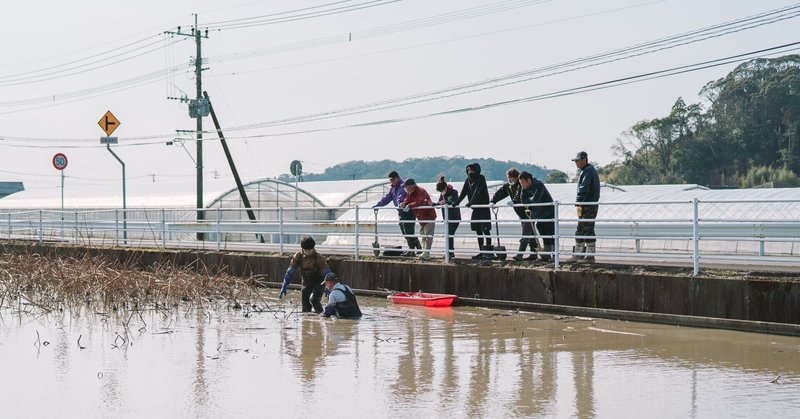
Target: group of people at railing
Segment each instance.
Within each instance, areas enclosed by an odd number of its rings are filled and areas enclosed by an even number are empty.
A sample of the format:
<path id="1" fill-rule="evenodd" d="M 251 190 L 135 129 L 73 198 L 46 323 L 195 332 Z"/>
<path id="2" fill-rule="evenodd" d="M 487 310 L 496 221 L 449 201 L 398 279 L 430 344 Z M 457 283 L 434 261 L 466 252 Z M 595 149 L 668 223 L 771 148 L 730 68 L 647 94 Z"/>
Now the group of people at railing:
<path id="1" fill-rule="evenodd" d="M 400 229 L 410 248 L 400 256 L 415 256 L 421 251 L 420 257 L 429 258 L 435 230 L 436 211 L 432 206 L 442 206 L 442 218 L 447 221 L 447 248 L 450 260 L 455 257 L 453 236 L 461 223 L 461 204 L 471 209 L 470 228 L 476 233 L 479 251 L 473 258 L 491 260 L 497 258 L 492 241 L 491 229 L 492 211 L 497 215 L 497 209 L 495 205 L 506 198 L 521 221 L 522 231 L 518 252 L 513 259 L 517 261 L 549 262 L 554 254 L 555 240 L 555 210 L 552 197 L 544 183 L 528 172 L 511 168 L 506 172 L 507 180 L 490 199 L 486 180 L 478 163 L 466 165 L 466 177 L 460 193 L 441 176 L 435 186 L 439 196 L 436 200 L 412 178 L 402 179 L 396 170 L 389 173 L 390 189 L 376 204 L 374 210 L 392 203 L 397 207 Z M 575 236 L 576 245 L 568 262 L 594 262 L 595 244 L 594 220 L 597 215 L 597 203 L 600 198 L 600 183 L 597 171 L 588 161 L 588 153 L 581 151 L 572 160 L 581 171 L 577 186 L 576 209 L 579 220 Z M 415 235 L 415 222 L 419 222 L 422 241 Z M 537 236 L 542 237 L 543 245 L 539 251 Z"/>

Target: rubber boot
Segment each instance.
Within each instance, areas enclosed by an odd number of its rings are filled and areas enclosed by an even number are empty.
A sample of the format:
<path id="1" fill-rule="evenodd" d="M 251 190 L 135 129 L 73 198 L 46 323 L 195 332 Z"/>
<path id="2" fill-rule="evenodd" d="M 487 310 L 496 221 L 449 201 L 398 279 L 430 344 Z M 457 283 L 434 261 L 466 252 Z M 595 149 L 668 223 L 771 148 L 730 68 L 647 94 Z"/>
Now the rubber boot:
<path id="1" fill-rule="evenodd" d="M 494 247 L 492 246 L 485 246 L 481 249 L 483 250 L 491 253 L 484 253 L 482 258 L 486 260 L 494 260 L 498 257 L 493 253 Z"/>
<path id="2" fill-rule="evenodd" d="M 565 262 L 570 263 L 575 263 L 579 262 L 583 259 L 583 255 L 576 255 L 576 253 L 584 253 L 584 246 L 586 246 L 582 243 L 580 243 L 574 246 L 573 247 L 573 255 Z"/>
<path id="3" fill-rule="evenodd" d="M 416 249 L 413 253 L 414 256 L 416 256 L 420 254 L 420 250 L 423 248 L 421 243 L 419 239 L 415 237 L 413 239 L 412 248 L 415 249 Z"/>
<path id="4" fill-rule="evenodd" d="M 523 256 L 525 252 L 527 245 L 526 243 L 520 243 L 519 245 L 518 254 L 513 257 L 513 260 L 518 262 L 523 260 Z"/>
<path id="5" fill-rule="evenodd" d="M 538 261 L 537 246 L 535 241 L 531 241 L 529 244 L 531 253 L 530 254 L 530 255 L 525 258 L 525 260 L 530 262 L 534 262 Z"/>
<path id="6" fill-rule="evenodd" d="M 578 262 L 583 263 L 591 264 L 595 263 L 595 248 L 596 248 L 594 243 L 590 243 L 585 245 L 586 248 L 585 251 L 587 254 L 583 259 Z"/>
<path id="7" fill-rule="evenodd" d="M 472 257 L 473 260 L 477 260 L 484 259 L 484 255 L 483 253 L 479 253 L 473 256 Z M 479 248 L 482 252 L 485 248 L 485 246 L 480 246 Z"/>
<path id="8" fill-rule="evenodd" d="M 551 259 L 552 255 L 548 254 L 540 254 L 539 256 L 543 262 L 549 262 Z M 553 252 L 553 247 L 555 246 L 546 244 L 543 247 L 543 252 Z"/>

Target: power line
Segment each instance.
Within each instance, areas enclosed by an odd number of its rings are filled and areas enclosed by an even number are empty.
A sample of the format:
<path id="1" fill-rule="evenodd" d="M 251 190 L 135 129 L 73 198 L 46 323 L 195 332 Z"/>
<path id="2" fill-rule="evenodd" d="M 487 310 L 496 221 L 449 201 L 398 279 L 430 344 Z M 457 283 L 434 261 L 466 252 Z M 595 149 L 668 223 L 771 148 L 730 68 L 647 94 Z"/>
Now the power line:
<path id="1" fill-rule="evenodd" d="M 303 134 L 327 131 L 389 124 L 482 110 L 522 103 L 552 99 L 616 87 L 661 78 L 683 74 L 740 62 L 743 58 L 750 59 L 783 54 L 790 51 L 797 50 L 800 43 L 800 41 L 712 60 L 639 74 L 542 94 L 492 103 L 471 107 L 458 108 L 427 114 L 399 118 L 378 120 L 342 126 L 281 133 L 244 136 L 239 138 L 261 138 Z"/>
<path id="2" fill-rule="evenodd" d="M 800 16 L 800 4 L 792 7 L 793 11 L 787 14 L 771 12 L 673 36 L 555 64 L 483 80 L 403 97 L 386 100 L 358 106 L 302 116 L 235 127 L 226 127 L 227 131 L 244 130 L 310 122 L 405 106 L 462 95 L 548 77 L 641 56 L 702 41 Z"/>
<path id="3" fill-rule="evenodd" d="M 77 65 L 52 71 L 42 74 L 14 78 L 0 82 L 0 86 L 8 86 L 23 85 L 53 80 L 76 75 L 82 74 L 104 68 L 121 63 L 161 50 L 165 47 L 161 40 L 157 40 L 128 51 Z M 154 48 L 149 48 L 157 44 L 163 44 Z M 119 60 L 107 61 L 115 58 Z M 136 53 L 133 55 L 129 54 Z"/>
<path id="4" fill-rule="evenodd" d="M 638 74 L 546 93 L 484 104 L 477 106 L 457 108 L 426 114 L 397 118 L 376 120 L 340 126 L 270 134 L 258 134 L 238 137 L 242 139 L 263 138 L 296 135 L 354 128 L 384 125 L 456 114 L 472 112 L 523 103 L 546 100 L 603 90 L 615 87 L 678 75 L 741 62 L 744 59 L 751 59 L 778 55 L 798 49 L 800 41 L 715 59 Z M 155 143 L 142 143 L 132 144 L 128 143 L 124 146 L 134 146 L 149 145 Z M 65 147 L 59 145 L 39 147 L 46 148 Z M 204 141 L 215 141 L 218 139 L 207 139 Z M 74 148 L 86 148 L 86 146 L 77 146 Z M 12 146 L 1 142 L 0 145 Z"/>
<path id="5" fill-rule="evenodd" d="M 505 1 L 467 9 L 463 9 L 427 17 L 371 28 L 364 30 L 326 36 L 310 40 L 279 45 L 260 49 L 231 53 L 209 58 L 209 62 L 222 62 L 295 51 L 343 43 L 348 43 L 356 40 L 382 36 L 463 20 L 548 2 L 552 0 L 528 0 L 522 1 L 516 0 L 514 1 Z"/>
<path id="6" fill-rule="evenodd" d="M 451 97 L 552 76 L 647 54 L 696 42 L 796 17 L 800 14 L 800 4 L 783 8 L 664 38 L 543 67 L 470 83 L 398 98 L 337 110 L 279 120 L 224 128 L 231 131 L 246 130 L 309 122 L 381 110 Z M 141 137 L 127 138 L 126 141 L 170 138 L 169 134 Z M 96 141 L 94 140 L 65 140 L 63 141 Z M 21 137 L 5 137 L 10 140 Z"/>
<path id="7" fill-rule="evenodd" d="M 419 48 L 493 35 L 560 23 L 624 11 L 666 2 L 671 0 L 655 0 L 617 8 L 608 9 L 595 12 L 546 21 L 487 32 L 436 41 L 434 41 L 394 48 L 381 50 L 346 56 L 300 63 L 282 65 L 218 74 L 217 77 L 236 76 L 243 74 L 265 71 L 297 67 L 316 64 L 340 61 L 351 59 Z"/>
<path id="8" fill-rule="evenodd" d="M 210 24 L 208 26 L 210 30 L 226 30 L 247 28 L 284 23 L 310 19 L 340 14 L 381 6 L 398 2 L 402 0 L 370 0 L 365 2 L 353 5 L 306 13 L 301 13 L 283 17 L 257 20 L 250 21 L 250 23 Z M 351 0 L 331 3 L 333 5 L 348 2 Z M 311 8 L 306 8 L 298 10 L 308 10 Z M 293 13 L 291 12 L 283 12 L 282 14 Z M 272 16 L 278 15 L 274 13 Z"/>

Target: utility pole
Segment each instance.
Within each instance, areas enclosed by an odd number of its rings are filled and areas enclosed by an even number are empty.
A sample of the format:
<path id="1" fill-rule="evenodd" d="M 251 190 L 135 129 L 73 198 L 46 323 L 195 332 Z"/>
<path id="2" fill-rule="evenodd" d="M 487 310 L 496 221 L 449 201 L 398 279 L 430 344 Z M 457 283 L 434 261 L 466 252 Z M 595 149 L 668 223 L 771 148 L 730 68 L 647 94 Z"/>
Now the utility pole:
<path id="1" fill-rule="evenodd" d="M 197 216 L 197 222 L 205 219 L 203 193 L 203 147 L 202 143 L 203 137 L 203 123 L 202 118 L 209 115 L 209 110 L 208 101 L 202 96 L 202 71 L 205 70 L 202 66 L 202 38 L 208 38 L 208 29 L 203 34 L 198 25 L 198 15 L 194 14 L 195 22 L 190 33 L 182 33 L 179 26 L 177 32 L 166 31 L 165 33 L 175 35 L 193 37 L 196 45 L 195 68 L 196 90 L 196 98 L 191 100 L 186 97 L 178 98 L 167 98 L 170 99 L 176 99 L 185 102 L 189 102 L 189 116 L 196 119 L 196 174 L 197 182 L 196 186 L 197 192 L 196 200 Z M 204 239 L 204 233 L 198 233 L 197 237 L 199 241 Z"/>

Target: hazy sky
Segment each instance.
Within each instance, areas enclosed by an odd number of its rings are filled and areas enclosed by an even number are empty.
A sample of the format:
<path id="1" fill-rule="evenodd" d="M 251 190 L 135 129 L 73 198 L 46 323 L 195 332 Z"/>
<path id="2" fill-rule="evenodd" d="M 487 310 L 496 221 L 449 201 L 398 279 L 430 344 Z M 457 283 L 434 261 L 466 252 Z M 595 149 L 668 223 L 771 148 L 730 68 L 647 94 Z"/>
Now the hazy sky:
<path id="1" fill-rule="evenodd" d="M 294 17 L 291 21 L 250 27 L 212 30 L 203 42 L 203 54 L 208 60 L 203 78 L 223 127 L 239 127 L 326 112 L 416 95 L 566 62 L 792 5 L 792 1 L 752 0 L 616 0 L 594 1 L 404 0 L 355 11 L 299 20 L 298 15 L 373 3 L 368 0 L 250 1 L 185 0 L 121 2 L 86 0 L 75 2 L 30 0 L 6 2 L 0 22 L 0 180 L 22 180 L 28 188 L 53 188 L 60 182 L 50 160 L 57 151 L 68 154 L 68 181 L 83 184 L 118 181 L 120 166 L 99 142 L 98 119 L 109 109 L 120 119 L 118 155 L 126 161 L 130 183 L 163 182 L 193 182 L 195 170 L 190 156 L 179 145 L 164 145 L 177 129 L 194 129 L 185 104 L 165 99 L 167 95 L 194 94 L 194 80 L 188 60 L 196 53 L 191 40 L 160 35 L 181 25 L 187 32 L 197 11 L 201 27 L 253 22 L 243 19 L 308 8 L 263 19 Z M 340 162 L 448 155 L 518 160 L 574 172 L 571 156 L 583 148 L 600 165 L 614 160 L 611 147 L 620 134 L 639 120 L 664 116 L 680 95 L 688 102 L 699 102 L 698 92 L 706 82 L 724 76 L 735 64 L 589 93 L 393 123 L 347 128 L 362 123 L 406 118 L 522 98 L 800 41 L 799 17 L 691 44 L 615 62 L 465 94 L 381 110 L 294 124 L 225 132 L 244 181 L 286 173 L 292 159 L 303 160 L 306 172 L 316 172 Z M 204 154 L 206 176 L 231 176 L 219 142 L 207 141 Z M 187 150 L 194 155 L 194 142 L 186 141 Z"/>

